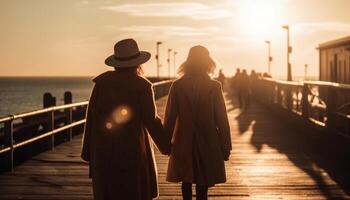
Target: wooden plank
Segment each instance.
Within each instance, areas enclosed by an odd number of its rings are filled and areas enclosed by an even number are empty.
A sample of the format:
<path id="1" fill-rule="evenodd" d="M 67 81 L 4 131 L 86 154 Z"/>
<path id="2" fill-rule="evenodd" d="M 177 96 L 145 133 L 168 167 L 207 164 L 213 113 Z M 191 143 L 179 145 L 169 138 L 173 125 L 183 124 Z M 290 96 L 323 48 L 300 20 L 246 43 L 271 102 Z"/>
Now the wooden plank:
<path id="1" fill-rule="evenodd" d="M 298 135 L 287 128 L 277 119 L 271 116 L 269 112 L 255 103 L 243 114 L 237 107 L 236 100 L 226 97 L 231 130 L 233 148 L 230 160 L 226 162 L 227 183 L 217 185 L 209 190 L 210 199 L 224 200 L 247 199 L 304 199 L 308 200 L 329 199 L 350 199 L 346 193 L 328 174 L 303 152 L 298 142 Z M 76 199 L 92 199 L 91 181 L 88 177 L 88 165 L 80 159 L 81 135 L 69 142 L 56 147 L 54 151 L 48 151 L 37 156 L 15 168 L 15 172 L 0 174 L 0 199 L 10 200 L 15 199 L 53 199 L 61 200 Z M 160 193 L 159 200 L 172 199 L 181 199 L 180 184 L 165 182 L 168 161 L 168 157 L 161 155 L 156 149 L 156 160 L 158 168 L 159 188 Z M 158 113 L 162 116 L 167 98 L 162 98 L 157 101 Z"/>

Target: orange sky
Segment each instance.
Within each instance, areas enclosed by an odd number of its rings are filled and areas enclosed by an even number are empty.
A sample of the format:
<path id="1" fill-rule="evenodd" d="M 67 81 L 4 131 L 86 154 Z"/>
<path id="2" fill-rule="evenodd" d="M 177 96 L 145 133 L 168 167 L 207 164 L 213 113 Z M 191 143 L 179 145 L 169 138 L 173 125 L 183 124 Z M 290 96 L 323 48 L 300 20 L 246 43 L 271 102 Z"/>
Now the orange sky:
<path id="1" fill-rule="evenodd" d="M 0 4 L 0 20 L 1 24 L 0 39 L 0 76 L 93 76 L 110 68 L 104 65 L 104 59 L 113 52 L 113 45 L 118 40 L 130 37 L 134 38 L 139 42 L 140 48 L 151 52 L 153 56 L 151 61 L 144 65 L 146 75 L 154 75 L 156 70 L 154 57 L 156 41 L 160 40 L 164 43 L 161 47 L 162 74 L 167 75 L 166 51 L 169 47 L 178 51 L 177 64 L 184 61 L 189 48 L 194 45 L 201 44 L 208 47 L 213 57 L 219 62 L 225 73 L 232 74 L 237 67 L 267 71 L 267 47 L 263 40 L 271 40 L 274 60 L 272 64 L 272 75 L 286 75 L 286 32 L 281 28 L 281 24 L 289 24 L 291 31 L 291 44 L 293 48 L 291 59 L 294 75 L 303 75 L 303 64 L 309 64 L 309 75 L 318 75 L 318 53 L 315 48 L 319 43 L 345 36 L 350 34 L 350 0 L 215 0 L 189 1 L 161 0 L 143 1 L 139 0 L 97 1 L 65 0 L 60 1 L 38 0 L 25 1 L 19 0 L 2 0 Z"/>

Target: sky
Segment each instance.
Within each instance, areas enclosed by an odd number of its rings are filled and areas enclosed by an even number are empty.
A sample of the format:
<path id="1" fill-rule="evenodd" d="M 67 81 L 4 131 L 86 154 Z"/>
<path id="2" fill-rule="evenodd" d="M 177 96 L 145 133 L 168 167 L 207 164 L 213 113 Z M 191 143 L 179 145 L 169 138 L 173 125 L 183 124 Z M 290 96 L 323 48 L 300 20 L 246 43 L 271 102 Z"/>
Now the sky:
<path id="1" fill-rule="evenodd" d="M 227 75 L 232 75 L 238 67 L 263 72 L 267 71 L 267 44 L 263 41 L 270 40 L 273 59 L 271 72 L 273 76 L 285 76 L 287 72 L 286 57 L 286 30 L 282 29 L 281 25 L 290 25 L 290 42 L 293 49 L 291 56 L 291 63 L 294 76 L 301 76 L 304 72 L 304 65 L 308 64 L 308 75 L 318 76 L 318 52 L 316 48 L 320 43 L 350 35 L 350 0 L 190 0 L 89 0 L 0 0 L 0 76 L 95 76 L 100 73 L 112 69 L 104 64 L 105 58 L 112 54 L 114 44 L 119 40 L 127 38 L 137 39 L 140 49 L 148 51 L 152 54 L 152 59 L 143 65 L 146 76 L 156 75 L 156 67 L 155 54 L 157 41 L 162 41 L 160 48 L 161 75 L 166 76 L 168 72 L 167 63 L 167 48 L 177 52 L 175 66 L 180 65 L 185 60 L 190 47 L 200 44 L 206 46 L 209 50 L 211 55 Z M 173 74 L 173 56 L 171 52 L 171 73 Z"/>

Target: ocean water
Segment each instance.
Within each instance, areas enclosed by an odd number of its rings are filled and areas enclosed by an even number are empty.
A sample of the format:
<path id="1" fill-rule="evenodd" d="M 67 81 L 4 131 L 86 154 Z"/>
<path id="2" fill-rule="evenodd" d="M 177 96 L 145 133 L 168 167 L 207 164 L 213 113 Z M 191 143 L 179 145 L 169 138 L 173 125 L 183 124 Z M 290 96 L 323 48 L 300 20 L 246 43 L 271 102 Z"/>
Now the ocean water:
<path id="1" fill-rule="evenodd" d="M 12 77 L 0 77 L 0 117 L 3 116 L 39 109 L 43 107 L 43 95 L 45 92 L 49 92 L 56 97 L 56 105 L 62 105 L 63 103 L 64 91 L 71 91 L 73 96 L 73 102 L 76 102 L 88 100 L 93 86 L 92 77 L 57 77 L 53 78 L 25 77 L 16 78 Z"/>

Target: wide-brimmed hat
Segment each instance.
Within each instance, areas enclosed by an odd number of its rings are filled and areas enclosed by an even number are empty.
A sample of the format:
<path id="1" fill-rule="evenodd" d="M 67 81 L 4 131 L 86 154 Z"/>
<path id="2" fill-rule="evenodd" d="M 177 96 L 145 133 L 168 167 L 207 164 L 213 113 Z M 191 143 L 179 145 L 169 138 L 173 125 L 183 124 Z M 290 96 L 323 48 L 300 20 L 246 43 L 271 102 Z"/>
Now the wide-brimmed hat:
<path id="1" fill-rule="evenodd" d="M 105 59 L 105 63 L 106 65 L 114 67 L 133 67 L 137 66 L 146 62 L 150 59 L 151 55 L 149 52 L 144 51 L 140 51 L 136 42 L 134 39 L 125 39 L 116 43 L 114 47 L 114 54 Z"/>

